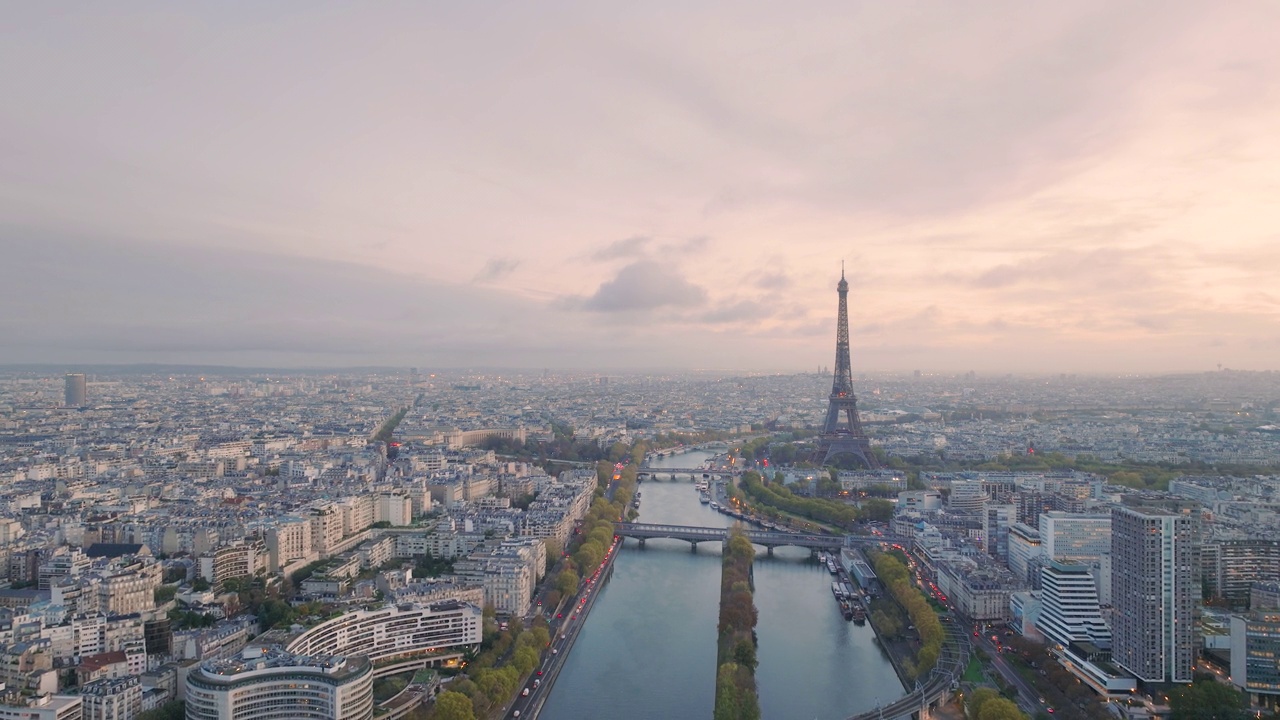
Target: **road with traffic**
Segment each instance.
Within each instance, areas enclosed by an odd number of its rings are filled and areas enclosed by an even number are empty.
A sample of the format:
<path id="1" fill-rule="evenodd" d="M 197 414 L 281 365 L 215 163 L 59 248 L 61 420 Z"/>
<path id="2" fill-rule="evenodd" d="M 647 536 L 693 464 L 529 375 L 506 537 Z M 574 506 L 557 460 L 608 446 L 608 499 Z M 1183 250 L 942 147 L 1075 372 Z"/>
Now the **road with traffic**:
<path id="1" fill-rule="evenodd" d="M 579 593 L 561 606 L 555 617 L 548 620 L 551 631 L 551 639 L 542 663 L 509 708 L 508 717 L 526 720 L 536 718 L 550 693 L 569 653 L 574 644 L 597 597 L 600 589 L 610 576 L 622 540 L 616 539 L 606 552 L 606 556 L 591 576 L 583 579 Z M 537 607 L 542 607 L 541 592 Z"/>

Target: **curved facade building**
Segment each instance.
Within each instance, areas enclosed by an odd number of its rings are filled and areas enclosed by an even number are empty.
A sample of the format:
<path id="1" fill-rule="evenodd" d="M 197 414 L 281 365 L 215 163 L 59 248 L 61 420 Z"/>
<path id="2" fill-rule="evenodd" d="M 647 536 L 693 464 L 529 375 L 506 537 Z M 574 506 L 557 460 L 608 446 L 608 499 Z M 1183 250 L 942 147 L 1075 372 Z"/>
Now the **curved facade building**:
<path id="1" fill-rule="evenodd" d="M 481 643 L 482 637 L 482 609 L 474 605 L 457 601 L 444 601 L 425 605 L 414 603 L 391 605 L 375 610 L 360 610 L 349 612 L 313 627 L 287 643 L 286 649 L 292 653 L 311 655 L 363 656 L 374 662 L 422 652 L 429 652 Z"/>
<path id="2" fill-rule="evenodd" d="M 357 657 L 308 657 L 277 650 L 253 649 L 236 658 L 205 662 L 189 674 L 186 683 L 186 720 L 371 720 L 374 710 L 372 665 L 368 659 Z"/>
<path id="3" fill-rule="evenodd" d="M 985 504 L 990 499 L 980 481 L 953 481 L 951 485 L 951 491 L 948 501 L 948 510 L 953 513 L 974 514 L 981 513 Z"/>

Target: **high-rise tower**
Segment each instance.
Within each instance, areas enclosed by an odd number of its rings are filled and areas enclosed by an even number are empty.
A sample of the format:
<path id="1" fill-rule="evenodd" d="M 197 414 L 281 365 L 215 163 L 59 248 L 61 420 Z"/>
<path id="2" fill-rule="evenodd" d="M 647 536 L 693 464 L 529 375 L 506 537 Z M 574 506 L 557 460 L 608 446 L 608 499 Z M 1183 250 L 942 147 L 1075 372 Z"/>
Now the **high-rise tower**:
<path id="1" fill-rule="evenodd" d="M 82 407 L 87 404 L 87 387 L 86 376 L 81 373 L 69 373 L 65 375 L 65 406 L 75 408 Z"/>
<path id="2" fill-rule="evenodd" d="M 839 455 L 850 454 L 869 469 L 878 469 L 878 464 L 870 448 L 869 441 L 862 428 L 852 387 L 847 302 L 848 286 L 842 267 L 842 275 L 837 287 L 839 298 L 837 328 L 836 357 L 832 390 L 829 399 L 829 404 L 818 447 L 817 459 L 824 464 Z"/>
<path id="3" fill-rule="evenodd" d="M 1197 552 L 1198 528 L 1196 516 L 1164 508 L 1117 507 L 1112 510 L 1112 543 L 1113 661 L 1146 683 L 1191 683 L 1196 659 L 1196 601 L 1201 591 Z"/>

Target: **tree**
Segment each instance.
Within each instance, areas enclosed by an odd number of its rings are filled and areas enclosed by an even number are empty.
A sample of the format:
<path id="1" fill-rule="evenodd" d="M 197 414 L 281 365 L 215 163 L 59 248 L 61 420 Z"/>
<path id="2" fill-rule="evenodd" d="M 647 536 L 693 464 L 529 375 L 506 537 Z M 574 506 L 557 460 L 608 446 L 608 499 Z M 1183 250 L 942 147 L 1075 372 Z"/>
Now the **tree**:
<path id="1" fill-rule="evenodd" d="M 1209 679 L 1199 680 L 1191 685 L 1175 688 L 1169 695 L 1172 720 L 1240 720 L 1245 717 L 1245 711 L 1248 707 L 1247 697 L 1233 687 Z"/>
<path id="2" fill-rule="evenodd" d="M 543 543 L 546 551 L 547 559 L 546 569 L 549 570 L 558 562 L 564 551 L 564 547 L 559 538 L 553 537 L 543 538 Z"/>
<path id="3" fill-rule="evenodd" d="M 871 498 L 862 503 L 862 511 L 865 518 L 876 521 L 886 522 L 892 519 L 894 512 L 894 504 L 887 500 L 878 498 Z"/>
<path id="4" fill-rule="evenodd" d="M 743 638 L 736 643 L 733 649 L 733 656 L 734 662 L 741 666 L 748 668 L 754 671 L 758 664 L 757 655 L 755 646 L 749 639 Z"/>
<path id="5" fill-rule="evenodd" d="M 579 583 L 579 577 L 572 569 L 565 569 L 557 576 L 556 583 L 556 589 L 560 592 L 562 596 L 573 596 L 577 591 Z"/>
<path id="6" fill-rule="evenodd" d="M 520 675 L 524 675 L 533 671 L 537 666 L 539 662 L 539 654 L 533 647 L 520 647 L 515 652 L 513 656 L 513 663 Z"/>
<path id="7" fill-rule="evenodd" d="M 996 689 L 989 687 L 982 687 L 975 690 L 969 697 L 967 702 L 968 710 L 968 714 L 970 718 L 978 719 L 984 705 L 989 702 L 1001 698 L 1000 694 Z"/>
<path id="8" fill-rule="evenodd" d="M 736 666 L 732 663 L 725 663 L 720 666 L 717 675 L 716 697 L 714 711 L 714 720 L 737 720 L 742 717 L 742 705 L 739 691 L 735 682 Z"/>
<path id="9" fill-rule="evenodd" d="M 173 700 L 153 710 L 140 713 L 135 716 L 136 720 L 183 720 L 185 717 L 185 705 L 184 701 L 178 700 Z"/>
<path id="10" fill-rule="evenodd" d="M 295 610 L 286 602 L 276 599 L 270 599 L 259 605 L 258 617 L 263 630 L 269 629 L 279 624 L 291 622 L 296 616 Z"/>
<path id="11" fill-rule="evenodd" d="M 435 705 L 435 720 L 475 720 L 476 716 L 471 700 L 461 693 L 450 691 L 444 691 L 437 697 Z"/>
<path id="12" fill-rule="evenodd" d="M 983 703 L 975 720 L 1026 720 L 1026 717 L 1011 700 L 1003 697 L 995 697 Z"/>

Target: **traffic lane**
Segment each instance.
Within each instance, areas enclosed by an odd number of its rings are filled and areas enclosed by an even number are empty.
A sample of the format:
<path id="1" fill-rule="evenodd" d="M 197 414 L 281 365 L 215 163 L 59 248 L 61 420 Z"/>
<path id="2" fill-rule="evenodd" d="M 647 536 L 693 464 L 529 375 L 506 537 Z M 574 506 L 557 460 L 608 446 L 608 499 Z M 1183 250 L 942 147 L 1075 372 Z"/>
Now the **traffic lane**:
<path id="1" fill-rule="evenodd" d="M 598 582 L 606 573 L 617 556 L 621 542 L 620 538 L 614 542 L 602 563 L 590 577 L 584 581 L 578 595 L 573 598 L 573 606 L 561 613 L 552 627 L 553 632 L 547 654 L 540 667 L 529 680 L 509 708 L 507 717 L 530 718 L 530 708 L 539 709 L 556 676 L 562 667 L 577 632 L 581 629 L 598 593 L 592 592 L 598 588 Z M 530 694 L 524 695 L 525 689 Z"/>
<path id="2" fill-rule="evenodd" d="M 1040 711 L 1041 706 L 1038 700 L 1040 693 L 1032 686 L 1026 680 L 1006 659 L 998 649 L 988 633 L 980 633 L 977 639 L 979 646 L 986 650 L 992 662 L 1003 678 L 1017 689 L 1024 710 L 1028 710 L 1033 714 Z"/>
<path id="3" fill-rule="evenodd" d="M 544 700 L 543 694 L 549 687 L 544 687 L 543 678 L 551 679 L 561 668 L 571 640 L 570 635 L 579 629 L 584 605 L 576 601 L 574 605 L 552 628 L 553 633 L 546 655 L 539 667 L 525 685 L 508 710 L 508 717 L 517 718 L 528 718 L 530 709 Z M 583 599 L 588 596 L 584 590 Z"/>

